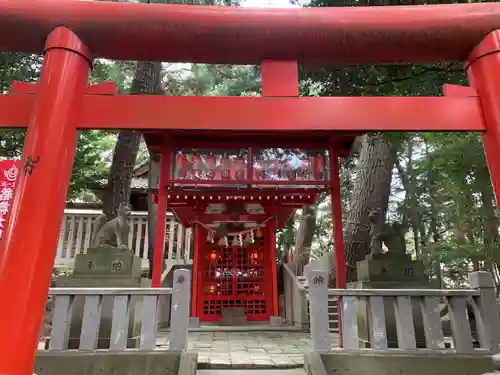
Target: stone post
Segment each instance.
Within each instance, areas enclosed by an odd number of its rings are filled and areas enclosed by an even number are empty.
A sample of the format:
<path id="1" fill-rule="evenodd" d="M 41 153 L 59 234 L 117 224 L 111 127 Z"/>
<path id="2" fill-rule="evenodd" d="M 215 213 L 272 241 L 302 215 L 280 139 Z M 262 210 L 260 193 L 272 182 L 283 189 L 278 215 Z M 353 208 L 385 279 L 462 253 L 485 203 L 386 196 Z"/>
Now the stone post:
<path id="1" fill-rule="evenodd" d="M 482 375 L 499 375 L 500 373 L 500 356 L 499 354 L 492 356 L 492 360 L 494 365 L 494 372 L 486 373 Z"/>
<path id="2" fill-rule="evenodd" d="M 330 350 L 328 305 L 328 289 L 326 273 L 321 270 L 310 270 L 308 273 L 308 290 L 309 298 L 310 320 L 310 328 L 312 340 L 313 351 L 320 352 L 327 352 Z"/>
<path id="3" fill-rule="evenodd" d="M 175 351 L 185 351 L 187 347 L 188 332 L 190 319 L 189 314 L 191 298 L 190 288 L 191 286 L 191 274 L 189 270 L 185 269 L 178 269 L 174 271 L 171 310 L 170 339 L 170 350 Z"/>
<path id="4" fill-rule="evenodd" d="M 489 272 L 481 271 L 469 273 L 469 280 L 471 288 L 479 290 L 480 295 L 476 300 L 478 317 L 476 317 L 476 321 L 479 339 L 482 348 L 491 350 L 494 353 L 499 353 L 500 335 L 500 318 L 498 305 L 496 299 L 495 287 L 492 275 Z"/>

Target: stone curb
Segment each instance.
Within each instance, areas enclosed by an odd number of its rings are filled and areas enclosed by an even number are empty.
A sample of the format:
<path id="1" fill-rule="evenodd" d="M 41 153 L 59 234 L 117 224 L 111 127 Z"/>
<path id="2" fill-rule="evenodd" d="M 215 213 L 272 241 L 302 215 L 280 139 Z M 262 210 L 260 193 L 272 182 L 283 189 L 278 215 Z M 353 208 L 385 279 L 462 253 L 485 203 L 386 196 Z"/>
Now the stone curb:
<path id="1" fill-rule="evenodd" d="M 274 364 L 265 364 L 245 363 L 237 364 L 221 363 L 213 364 L 206 362 L 198 362 L 197 369 L 202 370 L 209 369 L 213 370 L 230 369 L 242 369 L 240 370 L 249 369 L 271 370 L 286 369 L 293 369 L 304 368 L 304 364 L 284 364 L 280 365 Z"/>

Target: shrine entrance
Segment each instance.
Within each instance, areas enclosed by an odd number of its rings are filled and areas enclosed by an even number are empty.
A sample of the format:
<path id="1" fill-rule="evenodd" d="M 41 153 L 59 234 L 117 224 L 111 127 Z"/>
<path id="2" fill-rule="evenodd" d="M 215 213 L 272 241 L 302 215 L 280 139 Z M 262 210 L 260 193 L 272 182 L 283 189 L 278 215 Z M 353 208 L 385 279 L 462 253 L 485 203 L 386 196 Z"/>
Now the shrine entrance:
<path id="1" fill-rule="evenodd" d="M 269 231 L 269 227 L 257 229 L 255 234 L 238 235 L 233 243 L 225 244 L 226 240 L 222 238 L 213 238 L 209 233 L 203 244 L 203 248 L 200 255 L 197 259 L 201 277 L 198 287 L 197 295 L 199 296 L 198 313 L 201 322 L 211 322 L 218 321 L 222 316 L 224 311 L 236 308 L 240 308 L 248 321 L 260 321 L 269 320 L 273 310 L 273 287 L 272 267 L 275 267 L 275 259 L 272 259 L 270 249 L 274 240 L 274 233 Z"/>
<path id="2" fill-rule="evenodd" d="M 318 193 L 329 188 L 328 145 L 319 134 L 306 143 L 296 137 L 272 134 L 264 139 L 260 134 L 236 132 L 163 132 L 145 132 L 145 139 L 150 151 L 161 154 L 161 170 L 156 202 L 158 207 L 155 248 L 156 262 L 153 269 L 153 286 L 159 285 L 163 249 L 165 245 L 164 216 L 167 206 L 183 226 L 194 228 L 193 276 L 191 314 L 201 322 L 238 325 L 250 322 L 268 321 L 273 317 L 279 318 L 278 297 L 276 238 L 276 230 L 284 227 L 296 210 L 315 203 Z M 234 140 L 245 139 L 245 143 Z"/>

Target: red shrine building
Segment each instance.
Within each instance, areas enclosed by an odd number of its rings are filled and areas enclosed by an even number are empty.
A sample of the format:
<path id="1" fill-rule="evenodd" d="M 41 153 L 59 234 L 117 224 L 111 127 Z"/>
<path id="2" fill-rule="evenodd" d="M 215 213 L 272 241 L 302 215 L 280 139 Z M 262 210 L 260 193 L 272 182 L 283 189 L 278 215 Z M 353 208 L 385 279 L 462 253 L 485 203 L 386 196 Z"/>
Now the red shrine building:
<path id="1" fill-rule="evenodd" d="M 330 187 L 332 174 L 328 150 L 332 150 L 332 144 L 324 134 L 311 134 L 307 137 L 294 137 L 272 134 L 246 133 L 197 131 L 193 132 L 146 132 L 145 137 L 149 150 L 162 154 L 160 180 L 156 201 L 162 213 L 168 207 L 183 226 L 194 228 L 193 245 L 193 267 L 191 316 L 202 322 L 219 322 L 226 309 L 237 308 L 243 312 L 247 321 L 268 321 L 273 317 L 278 317 L 278 285 L 276 243 L 276 231 L 284 226 L 297 210 L 303 206 L 315 203 L 319 192 Z M 343 137 L 336 141 L 347 153 L 353 138 Z M 161 253 L 161 245 L 165 239 L 157 238 L 154 255 Z M 158 282 L 157 270 L 153 276 L 153 284 Z M 336 163 L 334 172 L 338 179 Z"/>

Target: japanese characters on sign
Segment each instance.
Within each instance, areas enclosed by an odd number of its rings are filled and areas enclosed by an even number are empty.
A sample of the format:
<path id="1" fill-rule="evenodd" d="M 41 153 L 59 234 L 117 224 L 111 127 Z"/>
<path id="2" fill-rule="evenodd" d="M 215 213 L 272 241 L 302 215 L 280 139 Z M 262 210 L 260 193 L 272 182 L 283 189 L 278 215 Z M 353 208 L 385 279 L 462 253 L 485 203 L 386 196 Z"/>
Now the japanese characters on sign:
<path id="1" fill-rule="evenodd" d="M 0 160 L 0 239 L 6 225 L 6 221 L 14 191 L 15 185 L 17 178 L 19 170 L 19 161 L 15 160 Z"/>
<path id="2" fill-rule="evenodd" d="M 270 149 L 254 149 L 251 154 L 248 150 L 212 149 L 177 149 L 174 161 L 174 173 L 175 179 L 184 180 L 221 180 L 245 181 L 250 178 L 255 181 L 322 181 L 327 180 L 326 169 L 326 154 L 324 150 L 313 150 L 268 148 Z M 248 167 L 249 162 L 251 166 L 250 171 Z M 249 171 L 251 176 L 247 175 Z"/>

